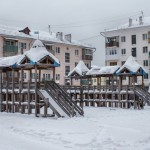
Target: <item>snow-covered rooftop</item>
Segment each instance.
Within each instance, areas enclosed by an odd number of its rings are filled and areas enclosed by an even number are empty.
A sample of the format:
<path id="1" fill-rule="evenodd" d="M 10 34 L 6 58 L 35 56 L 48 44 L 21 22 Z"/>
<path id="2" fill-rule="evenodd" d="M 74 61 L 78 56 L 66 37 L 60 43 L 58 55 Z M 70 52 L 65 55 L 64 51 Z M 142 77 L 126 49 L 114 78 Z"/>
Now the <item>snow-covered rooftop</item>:
<path id="1" fill-rule="evenodd" d="M 72 76 L 72 74 L 76 73 L 81 76 L 87 72 L 89 71 L 89 70 L 82 60 L 80 60 L 76 67 L 71 71 L 69 72 L 68 76 Z"/>
<path id="2" fill-rule="evenodd" d="M 119 74 L 122 70 L 126 69 L 130 71 L 132 74 L 137 73 L 138 70 L 141 69 L 146 73 L 147 73 L 146 69 L 141 65 L 136 62 L 135 57 L 129 56 L 124 65 L 121 67 L 120 68 L 116 73 Z"/>
<path id="3" fill-rule="evenodd" d="M 19 27 L 13 27 L 4 25 L 0 25 L 0 35 L 11 37 L 13 37 L 18 38 L 16 37 L 27 38 L 36 39 L 38 38 L 38 34 L 35 34 L 37 31 L 38 30 L 34 30 L 30 29 L 31 31 L 29 35 L 26 34 L 22 32 L 18 32 L 21 30 L 23 30 L 23 28 Z M 66 37 L 64 36 L 62 36 L 62 40 L 60 40 L 57 36 L 56 38 L 56 33 L 52 33 L 50 34 L 49 32 L 43 31 L 38 31 L 40 40 L 45 41 L 58 43 L 62 43 L 62 44 L 64 43 L 70 45 L 75 45 L 83 47 L 93 47 L 90 45 L 85 43 L 81 43 L 81 42 L 75 40 L 71 40 L 71 42 L 70 42 L 64 38 Z"/>
<path id="4" fill-rule="evenodd" d="M 134 19 L 133 18 L 131 22 L 132 22 L 130 26 L 129 23 L 129 22 L 114 28 L 106 29 L 105 30 L 106 32 L 109 31 L 119 30 L 124 29 L 128 29 L 133 28 L 146 26 L 150 26 L 150 17 L 142 17 L 142 21 L 140 24 L 140 19 L 138 18 Z"/>

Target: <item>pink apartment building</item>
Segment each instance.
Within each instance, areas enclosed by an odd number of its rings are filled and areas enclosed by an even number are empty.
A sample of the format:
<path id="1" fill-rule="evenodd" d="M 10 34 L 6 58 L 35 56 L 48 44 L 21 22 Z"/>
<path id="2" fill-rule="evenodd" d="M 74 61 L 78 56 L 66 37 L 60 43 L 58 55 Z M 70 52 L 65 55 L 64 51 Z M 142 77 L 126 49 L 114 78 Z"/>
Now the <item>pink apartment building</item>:
<path id="1" fill-rule="evenodd" d="M 0 25 L 0 57 L 14 56 L 15 55 L 22 54 L 26 51 L 30 49 L 34 41 L 37 39 L 41 40 L 44 44 L 48 51 L 54 54 L 59 60 L 61 65 L 55 69 L 55 71 L 53 74 L 53 70 L 46 70 L 42 72 L 42 74 L 41 79 L 50 80 L 54 80 L 58 83 L 62 85 L 69 83 L 69 79 L 70 80 L 67 76 L 70 71 L 71 70 L 76 66 L 79 61 L 79 60 L 83 60 L 84 62 L 87 66 L 89 69 L 91 66 L 91 62 L 93 59 L 93 53 L 95 49 L 95 48 L 91 47 L 90 45 L 81 43 L 72 39 L 71 34 L 63 35 L 63 32 L 51 33 L 43 31 L 35 31 L 31 30 L 27 27 L 23 29 L 23 28 L 12 27 L 8 26 Z M 25 71 L 24 73 L 24 80 L 28 80 L 28 73 L 27 75 Z M 35 76 L 34 72 L 33 74 L 32 72 L 32 80 L 34 80 Z M 76 81 L 74 81 L 74 85 L 79 83 Z"/>

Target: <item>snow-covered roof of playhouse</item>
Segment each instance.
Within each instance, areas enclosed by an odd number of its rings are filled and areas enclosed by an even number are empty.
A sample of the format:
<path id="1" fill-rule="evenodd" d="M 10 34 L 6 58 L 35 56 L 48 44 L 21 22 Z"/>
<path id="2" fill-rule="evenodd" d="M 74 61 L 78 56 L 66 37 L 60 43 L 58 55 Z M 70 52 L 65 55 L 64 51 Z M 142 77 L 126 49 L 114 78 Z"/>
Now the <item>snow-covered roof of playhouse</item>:
<path id="1" fill-rule="evenodd" d="M 121 67 L 118 66 L 106 66 L 102 67 L 94 67 L 89 70 L 86 75 L 100 75 L 113 74 Z"/>
<path id="2" fill-rule="evenodd" d="M 23 55 L 16 55 L 16 56 L 2 57 L 0 59 L 0 66 L 3 67 L 7 67 L 15 65 L 17 62 L 22 56 Z"/>
<path id="3" fill-rule="evenodd" d="M 30 59 L 30 62 L 35 63 L 36 63 L 45 57 L 48 56 L 53 59 L 55 63 L 59 65 L 59 61 L 52 53 L 48 52 L 44 45 L 43 44 L 40 40 L 36 40 L 33 44 L 33 45 L 29 51 L 27 51 L 23 54 L 23 58 L 17 62 L 19 64 L 22 59 L 26 56 Z"/>
<path id="4" fill-rule="evenodd" d="M 39 62 L 39 61 L 47 56 L 48 56 L 54 61 L 54 65 L 55 67 L 60 66 L 59 60 L 52 54 L 46 50 L 46 49 L 43 44 L 40 40 L 36 40 L 33 45 L 31 49 L 30 50 L 25 52 L 23 55 L 19 55 L 6 57 L 1 57 L 0 60 L 0 67 L 7 67 L 11 66 L 20 65 L 21 61 L 25 58 L 27 57 L 30 61 L 31 64 L 34 64 Z"/>
<path id="5" fill-rule="evenodd" d="M 38 36 L 37 31 L 38 30 L 32 30 L 31 28 L 31 31 L 29 35 L 22 32 L 18 32 L 24 28 L 19 27 L 15 27 L 3 25 L 0 25 L 0 35 L 6 36 L 7 37 L 11 37 L 9 38 L 13 37 L 17 39 L 17 37 L 23 38 L 36 39 L 39 37 L 40 40 L 49 42 L 62 43 L 62 44 L 64 43 L 70 45 L 74 45 L 83 47 L 87 47 L 91 48 L 92 46 L 88 44 L 84 43 L 74 40 L 69 41 L 64 38 L 66 37 L 62 35 L 62 40 L 61 40 L 58 38 L 56 36 L 57 33 L 53 33 L 49 34 L 51 33 L 44 31 L 38 31 L 39 35 Z"/>
<path id="6" fill-rule="evenodd" d="M 150 26 L 150 17 L 142 17 L 142 21 L 141 25 L 139 22 L 139 18 L 132 19 L 132 23 L 129 27 L 129 22 L 122 25 L 118 26 L 114 28 L 104 30 L 107 32 L 107 31 L 111 31 L 125 29 L 133 28 L 137 27 Z"/>
<path id="7" fill-rule="evenodd" d="M 92 66 L 92 68 L 85 74 L 88 75 L 95 75 L 99 74 L 100 67 L 96 66 Z"/>
<path id="8" fill-rule="evenodd" d="M 147 74 L 147 72 L 145 68 L 141 65 L 136 62 L 135 57 L 131 56 L 129 56 L 124 65 L 121 67 L 120 68 L 116 73 L 118 74 L 122 73 L 120 72 L 124 70 L 125 69 L 126 69 L 130 71 L 130 74 L 136 74 L 140 68 L 141 69 Z"/>
<path id="9" fill-rule="evenodd" d="M 75 72 L 76 73 L 81 76 L 87 72 L 89 71 L 89 70 L 82 60 L 80 60 L 76 67 L 71 71 L 69 72 L 68 76 L 72 76 Z"/>
<path id="10" fill-rule="evenodd" d="M 102 66 L 99 72 L 99 74 L 113 74 L 121 67 L 117 66 L 104 66 L 103 68 Z"/>

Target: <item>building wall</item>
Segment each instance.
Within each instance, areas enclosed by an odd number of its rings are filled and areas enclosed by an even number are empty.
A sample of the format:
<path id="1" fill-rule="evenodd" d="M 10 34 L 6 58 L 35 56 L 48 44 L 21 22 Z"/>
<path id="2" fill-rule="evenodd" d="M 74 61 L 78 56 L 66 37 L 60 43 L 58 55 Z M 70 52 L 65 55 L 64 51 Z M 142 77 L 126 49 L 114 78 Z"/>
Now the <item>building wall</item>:
<path id="1" fill-rule="evenodd" d="M 82 59 L 82 47 L 78 46 L 68 45 L 70 44 L 66 44 L 52 43 L 51 41 L 51 43 L 53 46 L 52 50 L 54 54 L 60 61 L 60 67 L 56 67 L 55 70 L 55 78 L 54 80 L 58 83 L 62 85 L 66 84 L 65 83 L 65 79 L 69 81 L 69 85 L 70 83 L 70 81 L 65 74 L 65 66 L 70 66 L 70 71 L 75 68 L 75 63 L 78 63 L 80 59 L 81 61 Z M 18 42 L 18 54 L 21 54 L 22 52 L 22 50 L 19 43 L 26 43 L 26 47 L 27 48 L 23 49 L 23 53 L 31 48 L 32 45 L 35 40 L 29 39 L 17 38 Z M 41 79 L 43 78 L 43 74 L 50 74 L 51 81 L 53 78 L 53 71 L 51 70 L 43 70 L 41 73 Z M 0 37 L 0 57 L 3 57 L 3 44 L 4 40 L 3 37 Z M 69 53 L 70 55 L 70 62 L 65 62 L 65 53 Z M 26 71 L 24 72 L 26 77 L 25 80 L 26 82 L 29 78 L 29 73 Z M 73 83 L 73 85 L 79 85 L 80 83 L 80 81 L 78 80 L 74 80 Z M 85 60 L 85 63 L 91 65 L 91 60 Z M 56 80 L 56 73 L 58 75 L 59 73 L 60 77 L 60 79 Z M 58 46 L 60 49 L 60 54 L 56 49 Z M 75 56 L 75 50 L 78 50 L 78 55 L 76 54 Z M 32 72 L 34 73 L 34 69 Z"/>
<path id="2" fill-rule="evenodd" d="M 110 62 L 117 62 L 117 65 L 121 66 L 123 61 L 126 61 L 129 56 L 133 54 L 131 52 L 132 48 L 136 48 L 137 54 L 136 59 L 139 64 L 144 65 L 143 62 L 143 60 L 148 60 L 148 66 L 144 66 L 149 73 L 150 65 L 149 57 L 150 47 L 150 43 L 148 43 L 148 38 L 147 40 L 143 40 L 143 34 L 147 34 L 148 37 L 148 33 L 150 30 L 150 26 L 143 26 L 141 27 L 131 28 L 115 30 L 116 31 L 111 31 L 105 32 L 105 36 L 108 37 L 119 36 L 119 47 L 114 47 L 106 48 L 106 51 L 110 49 L 117 49 L 117 54 L 116 56 L 109 55 L 111 56 L 106 55 L 106 62 L 105 60 L 106 65 L 110 65 Z M 136 35 L 136 44 L 132 44 L 131 41 L 131 35 Z M 143 53 L 143 47 L 147 47 L 146 46 L 148 47 L 148 51 L 147 53 Z M 121 42 L 121 36 L 125 36 L 126 38 L 126 42 Z M 126 49 L 126 54 L 122 54 L 121 51 L 122 49 Z M 145 79 L 145 85 L 149 84 L 148 83 L 147 79 L 146 81 Z M 115 60 L 114 58 L 115 57 Z"/>

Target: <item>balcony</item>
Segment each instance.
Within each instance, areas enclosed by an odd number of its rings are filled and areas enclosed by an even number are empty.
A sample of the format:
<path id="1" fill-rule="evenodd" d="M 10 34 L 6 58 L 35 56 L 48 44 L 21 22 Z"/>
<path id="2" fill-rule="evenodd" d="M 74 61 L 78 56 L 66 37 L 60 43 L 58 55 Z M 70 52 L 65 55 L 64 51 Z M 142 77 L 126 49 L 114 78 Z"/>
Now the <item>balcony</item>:
<path id="1" fill-rule="evenodd" d="M 119 42 L 109 42 L 111 43 L 106 43 L 106 47 L 115 47 L 113 46 L 119 47 Z"/>
<path id="2" fill-rule="evenodd" d="M 82 59 L 85 60 L 93 60 L 93 51 L 90 49 L 82 49 Z"/>
<path id="3" fill-rule="evenodd" d="M 18 52 L 18 46 L 6 45 L 4 45 L 3 48 L 3 55 L 6 56 L 12 56 L 17 54 Z"/>
<path id="4" fill-rule="evenodd" d="M 85 60 L 93 60 L 93 56 L 91 55 L 82 55 L 82 59 Z"/>
<path id="5" fill-rule="evenodd" d="M 18 53 L 18 46 L 6 45 L 3 46 L 3 51 L 8 52 L 13 52 Z"/>

